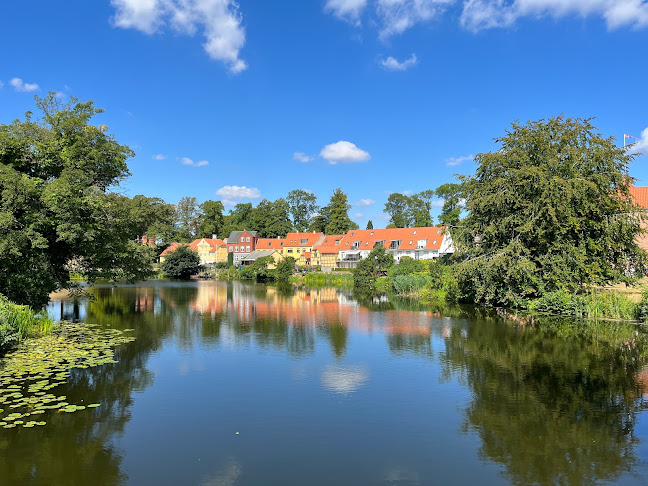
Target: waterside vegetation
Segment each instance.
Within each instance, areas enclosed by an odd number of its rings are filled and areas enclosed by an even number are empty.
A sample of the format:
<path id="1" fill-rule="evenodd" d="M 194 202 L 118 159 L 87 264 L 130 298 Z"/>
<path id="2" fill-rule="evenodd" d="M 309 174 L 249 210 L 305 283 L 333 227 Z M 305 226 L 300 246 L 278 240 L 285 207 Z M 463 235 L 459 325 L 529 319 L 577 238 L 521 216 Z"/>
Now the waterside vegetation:
<path id="1" fill-rule="evenodd" d="M 53 323 L 51 318 L 46 314 L 42 312 L 35 312 L 27 306 L 15 304 L 10 301 L 0 293 L 0 356 L 8 348 L 22 341 L 26 338 L 42 335 L 48 332 L 51 328 Z"/>

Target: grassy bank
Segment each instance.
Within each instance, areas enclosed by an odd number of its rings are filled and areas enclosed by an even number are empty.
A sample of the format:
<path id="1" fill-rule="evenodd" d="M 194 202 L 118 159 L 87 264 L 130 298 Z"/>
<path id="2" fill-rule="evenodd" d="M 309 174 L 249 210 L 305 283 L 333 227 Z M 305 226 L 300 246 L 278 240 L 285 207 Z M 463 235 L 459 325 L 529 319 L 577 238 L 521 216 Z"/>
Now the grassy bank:
<path id="1" fill-rule="evenodd" d="M 302 276 L 293 275 L 290 280 L 291 283 L 309 286 L 331 286 L 349 288 L 353 286 L 353 275 L 350 273 L 342 273 L 338 272 L 330 273 L 317 273 L 313 272 Z"/>
<path id="2" fill-rule="evenodd" d="M 15 304 L 11 302 L 4 296 L 0 294 L 0 353 L 4 350 L 27 337 L 46 333 L 52 328 L 52 320 L 46 315 L 42 313 L 36 313 L 30 307 Z"/>

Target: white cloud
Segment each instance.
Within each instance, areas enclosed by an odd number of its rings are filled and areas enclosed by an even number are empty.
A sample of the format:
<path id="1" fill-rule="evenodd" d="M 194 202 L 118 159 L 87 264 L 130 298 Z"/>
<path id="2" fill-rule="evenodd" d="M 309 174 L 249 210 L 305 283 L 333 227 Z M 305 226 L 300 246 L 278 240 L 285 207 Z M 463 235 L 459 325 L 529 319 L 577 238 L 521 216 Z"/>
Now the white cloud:
<path id="1" fill-rule="evenodd" d="M 450 167 L 457 166 L 463 163 L 463 162 L 470 161 L 474 160 L 474 155 L 469 155 L 457 157 L 452 157 L 447 159 L 446 162 L 446 166 Z"/>
<path id="2" fill-rule="evenodd" d="M 444 200 L 434 200 L 436 201 L 431 201 L 431 206 L 434 207 L 443 207 L 444 203 Z"/>
<path id="3" fill-rule="evenodd" d="M 207 160 L 195 161 L 187 157 L 182 157 L 180 160 L 183 165 L 193 166 L 194 167 L 199 167 L 206 166 L 210 163 Z M 160 159 L 155 159 L 158 160 L 162 160 Z"/>
<path id="4" fill-rule="evenodd" d="M 375 204 L 376 202 L 375 200 L 367 198 L 363 198 L 358 201 L 358 202 L 354 204 L 354 206 L 359 207 L 369 207 Z"/>
<path id="5" fill-rule="evenodd" d="M 640 153 L 643 155 L 648 155 L 648 127 L 642 131 L 641 135 L 637 141 L 632 145 L 630 149 L 629 148 L 630 153 Z"/>
<path id="6" fill-rule="evenodd" d="M 357 26 L 361 25 L 360 17 L 367 4 L 367 0 L 327 0 L 324 10 L 331 13 L 338 18 Z"/>
<path id="7" fill-rule="evenodd" d="M 430 21 L 438 17 L 443 13 L 447 6 L 454 4 L 457 0 L 377 0 L 376 11 L 381 23 L 380 36 L 383 40 L 395 35 L 400 34 L 419 23 Z"/>
<path id="8" fill-rule="evenodd" d="M 409 58 L 402 61 L 398 61 L 395 57 L 390 56 L 385 59 L 381 60 L 381 64 L 386 70 L 395 71 L 404 71 L 413 66 L 417 64 L 418 61 L 416 55 L 412 54 Z"/>
<path id="9" fill-rule="evenodd" d="M 315 158 L 311 156 L 310 156 L 303 152 L 295 152 L 293 156 L 293 159 L 298 161 L 301 162 L 306 163 L 311 161 Z"/>
<path id="10" fill-rule="evenodd" d="M 225 186 L 217 190 L 215 194 L 222 198 L 222 203 L 227 206 L 235 205 L 238 200 L 260 199 L 261 195 L 260 191 L 256 188 L 249 188 L 245 186 L 240 186 L 233 185 L 229 186 Z"/>
<path id="11" fill-rule="evenodd" d="M 364 216 L 364 214 L 362 213 L 355 213 L 354 216 L 355 219 L 362 219 Z"/>
<path id="12" fill-rule="evenodd" d="M 370 154 L 367 152 L 359 148 L 353 143 L 346 141 L 338 141 L 338 142 L 331 144 L 325 146 L 320 153 L 320 156 L 325 159 L 331 164 L 335 164 L 340 162 L 345 163 L 363 162 L 370 159 Z"/>
<path id="13" fill-rule="evenodd" d="M 153 34 L 168 26 L 177 32 L 194 36 L 200 27 L 205 38 L 203 48 L 210 57 L 227 65 L 231 73 L 239 73 L 247 68 L 247 64 L 239 58 L 239 54 L 245 43 L 245 30 L 241 24 L 242 19 L 237 2 L 231 0 L 110 0 L 115 10 L 113 24 L 117 27 L 128 29 L 132 28 L 148 34 Z"/>
<path id="14" fill-rule="evenodd" d="M 648 26 L 648 3 L 642 0 L 465 0 L 460 22 L 463 27 L 472 31 L 498 27 L 507 27 L 513 25 L 519 18 L 526 17 L 538 18 L 547 16 L 558 18 L 572 15 L 582 17 L 597 15 L 604 18 L 609 29 L 614 29 L 626 26 L 637 28 Z"/>
<path id="15" fill-rule="evenodd" d="M 35 91 L 39 89 L 39 85 L 35 83 L 26 83 L 20 78 L 17 77 L 10 80 L 10 86 L 14 87 L 15 91 L 22 92 L 30 92 Z"/>
<path id="16" fill-rule="evenodd" d="M 166 155 L 162 154 L 157 154 L 153 156 L 153 159 L 159 161 L 165 160 L 167 157 Z"/>

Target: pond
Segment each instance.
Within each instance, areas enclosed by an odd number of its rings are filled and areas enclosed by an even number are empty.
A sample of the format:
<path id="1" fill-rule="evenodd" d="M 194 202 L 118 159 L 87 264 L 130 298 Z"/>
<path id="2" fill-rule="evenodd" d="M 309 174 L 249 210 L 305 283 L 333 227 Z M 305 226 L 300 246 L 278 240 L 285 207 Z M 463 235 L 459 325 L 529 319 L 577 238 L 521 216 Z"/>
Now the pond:
<path id="1" fill-rule="evenodd" d="M 49 309 L 53 317 L 99 324 L 98 328 L 131 329 L 135 340 L 115 348 L 115 362 L 73 371 L 56 392 L 72 403 L 96 403 L 102 406 L 70 414 L 48 411 L 47 427 L 0 429 L 0 485 L 166 485 L 417 485 L 440 484 L 648 484 L 648 336 L 643 327 L 617 322 L 573 322 L 557 319 L 540 319 L 533 323 L 477 308 L 449 307 L 358 296 L 347 290 L 282 287 L 208 281 L 180 283 L 157 281 L 134 285 L 91 287 L 92 300 L 54 300 Z"/>

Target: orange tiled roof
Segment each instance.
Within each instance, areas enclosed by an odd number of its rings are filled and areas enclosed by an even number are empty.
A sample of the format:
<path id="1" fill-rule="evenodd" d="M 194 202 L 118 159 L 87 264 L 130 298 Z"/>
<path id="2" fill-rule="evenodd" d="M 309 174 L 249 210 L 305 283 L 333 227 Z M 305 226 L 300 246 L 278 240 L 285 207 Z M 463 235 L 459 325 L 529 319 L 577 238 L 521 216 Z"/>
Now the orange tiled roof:
<path id="1" fill-rule="evenodd" d="M 212 249 L 218 249 L 220 246 L 225 245 L 224 241 L 220 239 L 202 238 L 192 241 L 189 247 L 190 249 L 194 251 L 197 249 L 198 244 L 200 244 L 200 242 L 204 240 L 205 242 L 209 244 Z M 211 251 L 209 252 L 213 251 L 215 250 L 209 250 Z"/>
<path id="2" fill-rule="evenodd" d="M 285 243 L 285 239 L 275 238 L 260 238 L 256 245 L 256 249 L 260 250 L 275 249 L 282 249 Z"/>
<path id="3" fill-rule="evenodd" d="M 288 233 L 286 237 L 284 246 L 299 247 L 312 247 L 323 235 L 323 233 L 311 233 L 305 232 L 303 233 Z M 308 241 L 305 243 L 299 243 L 303 239 Z"/>
<path id="4" fill-rule="evenodd" d="M 351 250 L 354 242 L 360 241 L 359 250 L 371 250 L 374 246 L 376 242 L 383 241 L 386 248 L 389 248 L 392 241 L 401 241 L 398 250 L 413 250 L 417 248 L 418 240 L 428 240 L 425 249 L 440 249 L 444 234 L 445 227 L 419 227 L 417 228 L 398 228 L 349 231 L 344 237 L 337 248 L 341 251 Z"/>
<path id="5" fill-rule="evenodd" d="M 340 241 L 344 236 L 344 234 L 340 235 L 327 235 L 324 239 L 321 244 L 313 246 L 313 249 L 318 251 L 322 254 L 338 253 L 340 249 L 339 245 L 334 244 Z"/>
<path id="6" fill-rule="evenodd" d="M 179 243 L 170 243 L 170 245 L 159 255 L 161 256 L 165 256 L 170 253 L 174 251 L 180 246 L 183 244 Z"/>
<path id="7" fill-rule="evenodd" d="M 635 199 L 638 205 L 644 208 L 648 208 L 648 186 L 638 187 L 630 186 L 630 193 Z"/>

